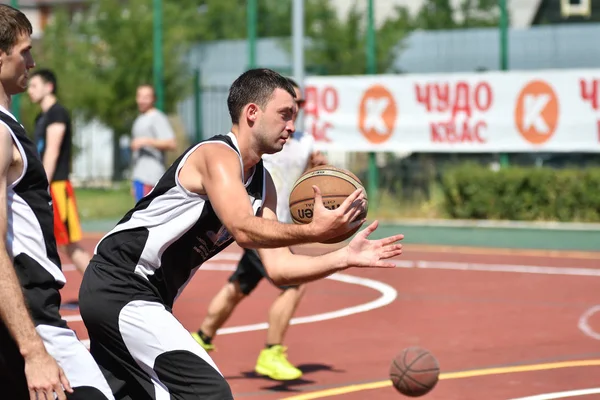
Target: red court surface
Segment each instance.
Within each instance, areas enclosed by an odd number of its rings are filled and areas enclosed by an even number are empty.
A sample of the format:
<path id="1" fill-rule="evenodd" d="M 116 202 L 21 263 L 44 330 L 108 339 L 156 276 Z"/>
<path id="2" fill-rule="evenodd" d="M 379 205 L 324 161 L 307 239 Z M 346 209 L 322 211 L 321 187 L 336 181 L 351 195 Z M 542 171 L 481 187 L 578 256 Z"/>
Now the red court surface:
<path id="1" fill-rule="evenodd" d="M 215 341 L 218 351 L 211 354 L 232 387 L 236 399 L 400 399 L 407 398 L 394 391 L 388 378 L 388 369 L 393 356 L 403 348 L 416 345 L 429 349 L 439 360 L 443 374 L 437 386 L 422 398 L 434 400 L 510 400 L 533 396 L 527 400 L 574 398 L 581 399 L 600 399 L 600 305 L 600 253 L 558 252 L 470 248 L 430 247 L 406 244 L 399 268 L 380 270 L 349 270 L 333 277 L 309 284 L 307 293 L 296 314 L 302 323 L 291 326 L 285 341 L 290 361 L 304 371 L 304 376 L 298 381 L 278 382 L 254 375 L 253 370 L 257 356 L 265 341 L 264 323 L 270 303 L 279 292 L 264 280 L 255 292 L 240 305 Z M 198 272 L 175 305 L 174 312 L 188 330 L 196 330 L 205 314 L 209 300 L 225 282 L 240 253 L 239 248 L 233 246 L 217 260 L 209 263 Z M 63 303 L 76 300 L 80 277 L 64 259 L 68 283 L 63 292 Z M 62 310 L 82 340 L 87 338 L 86 331 L 75 310 Z M 96 242 L 86 238 L 86 246 L 91 250 Z M 308 252 L 325 251 L 321 248 L 304 249 Z"/>

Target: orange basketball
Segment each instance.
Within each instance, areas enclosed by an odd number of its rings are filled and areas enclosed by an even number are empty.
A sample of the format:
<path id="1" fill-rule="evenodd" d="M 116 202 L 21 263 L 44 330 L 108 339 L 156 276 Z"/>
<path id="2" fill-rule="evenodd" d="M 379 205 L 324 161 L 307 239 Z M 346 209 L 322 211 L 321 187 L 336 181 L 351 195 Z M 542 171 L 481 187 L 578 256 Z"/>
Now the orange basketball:
<path id="1" fill-rule="evenodd" d="M 296 182 L 290 194 L 289 203 L 290 210 L 293 222 L 299 224 L 307 224 L 312 221 L 314 204 L 314 192 L 312 188 L 313 185 L 317 186 L 320 190 L 325 207 L 329 209 L 335 209 L 341 205 L 345 199 L 357 189 L 364 188 L 359 178 L 351 172 L 346 170 L 334 167 L 330 165 L 326 165 L 313 168 L 304 173 Z M 359 227 L 348 233 L 323 242 L 329 244 L 334 243 L 338 243 L 351 237 L 360 227 Z M 365 218 L 367 213 L 368 203 L 365 212 L 358 216 L 358 219 Z"/>
<path id="2" fill-rule="evenodd" d="M 404 349 L 394 357 L 390 366 L 389 375 L 395 389 L 402 394 L 409 397 L 419 397 L 428 393 L 435 387 L 439 380 L 440 368 L 438 360 L 432 353 L 425 349 L 415 346 Z"/>

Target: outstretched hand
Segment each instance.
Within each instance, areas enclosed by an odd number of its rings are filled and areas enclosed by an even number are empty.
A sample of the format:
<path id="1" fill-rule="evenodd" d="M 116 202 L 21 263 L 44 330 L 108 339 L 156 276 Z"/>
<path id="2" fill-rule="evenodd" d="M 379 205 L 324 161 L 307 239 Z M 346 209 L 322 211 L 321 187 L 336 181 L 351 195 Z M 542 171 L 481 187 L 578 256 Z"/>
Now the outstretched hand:
<path id="1" fill-rule="evenodd" d="M 338 208 L 332 210 L 328 209 L 324 203 L 320 189 L 313 185 L 314 197 L 313 217 L 311 222 L 317 241 L 327 240 L 347 233 L 357 228 L 363 224 L 366 218 L 359 217 L 365 214 L 366 204 L 365 194 L 363 189 L 357 189 L 346 198 Z"/>
<path id="2" fill-rule="evenodd" d="M 392 262 L 386 261 L 402 254 L 402 244 L 396 243 L 405 237 L 401 234 L 392 236 L 377 240 L 369 240 L 368 236 L 376 230 L 378 226 L 378 220 L 374 222 L 357 234 L 355 236 L 346 247 L 348 254 L 348 263 L 350 267 L 394 268 L 396 265 Z"/>

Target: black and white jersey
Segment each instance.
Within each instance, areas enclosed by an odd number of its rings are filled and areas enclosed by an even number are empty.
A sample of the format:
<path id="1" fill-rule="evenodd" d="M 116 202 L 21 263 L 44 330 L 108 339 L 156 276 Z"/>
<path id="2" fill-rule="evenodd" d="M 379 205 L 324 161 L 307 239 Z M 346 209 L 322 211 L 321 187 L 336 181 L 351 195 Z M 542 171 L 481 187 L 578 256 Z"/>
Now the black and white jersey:
<path id="1" fill-rule="evenodd" d="M 109 264 L 108 268 L 118 268 L 130 271 L 146 279 L 160 296 L 165 305 L 172 307 L 173 303 L 196 271 L 202 264 L 231 244 L 235 240 L 218 218 L 207 196 L 190 192 L 181 185 L 178 176 L 180 170 L 191 153 L 200 146 L 210 143 L 214 143 L 229 147 L 238 154 L 243 172 L 243 164 L 236 138 L 232 132 L 226 135 L 217 135 L 189 148 L 168 169 L 148 195 L 138 202 L 98 244 L 95 250 L 94 261 L 103 264 Z M 262 160 L 254 168 L 245 182 L 246 192 L 256 215 L 262 207 L 265 187 L 264 181 L 265 177 Z"/>
<path id="2" fill-rule="evenodd" d="M 0 106 L 0 122 L 8 128 L 23 160 L 23 171 L 15 182 L 8 182 L 7 193 L 7 217 L 8 225 L 6 241 L 8 253 L 14 265 L 22 286 L 26 289 L 37 286 L 55 286 L 62 287 L 65 283 L 65 278 L 62 272 L 53 231 L 53 208 L 46 173 L 35 146 L 27 136 L 24 128 L 9 111 Z"/>
<path id="3" fill-rule="evenodd" d="M 0 106 L 0 123 L 5 125 L 9 130 L 23 161 L 23 169 L 16 181 L 7 183 L 7 223 L 6 248 L 22 288 L 26 303 L 35 326 L 45 325 L 66 328 L 66 322 L 60 319 L 59 309 L 60 301 L 59 289 L 63 287 L 66 281 L 60 266 L 60 262 L 53 230 L 53 207 L 46 174 L 35 145 L 27 136 L 23 127 L 8 110 Z"/>

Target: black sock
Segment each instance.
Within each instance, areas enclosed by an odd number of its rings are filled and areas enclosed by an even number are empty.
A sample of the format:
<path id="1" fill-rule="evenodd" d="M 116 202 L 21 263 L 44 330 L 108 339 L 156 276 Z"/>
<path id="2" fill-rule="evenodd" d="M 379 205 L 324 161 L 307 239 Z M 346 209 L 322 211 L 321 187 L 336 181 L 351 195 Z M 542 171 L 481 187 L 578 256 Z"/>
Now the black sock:
<path id="1" fill-rule="evenodd" d="M 203 330 L 198 330 L 198 334 L 203 341 L 203 342 L 207 344 L 211 344 L 212 339 L 213 338 L 206 335 L 201 331 Z"/>
<path id="2" fill-rule="evenodd" d="M 266 344 L 266 348 L 269 349 L 279 344 Z"/>

